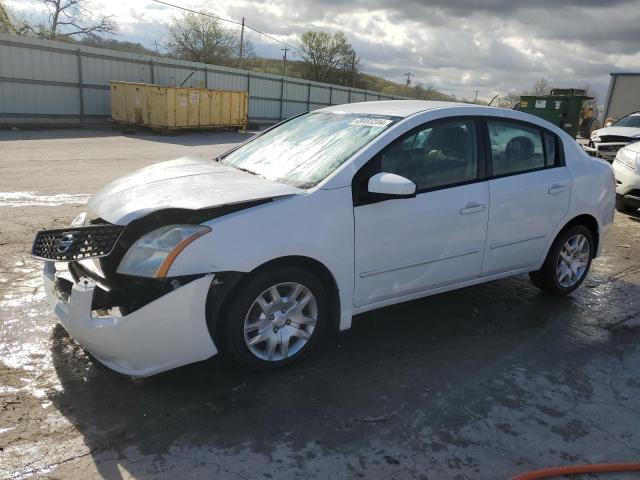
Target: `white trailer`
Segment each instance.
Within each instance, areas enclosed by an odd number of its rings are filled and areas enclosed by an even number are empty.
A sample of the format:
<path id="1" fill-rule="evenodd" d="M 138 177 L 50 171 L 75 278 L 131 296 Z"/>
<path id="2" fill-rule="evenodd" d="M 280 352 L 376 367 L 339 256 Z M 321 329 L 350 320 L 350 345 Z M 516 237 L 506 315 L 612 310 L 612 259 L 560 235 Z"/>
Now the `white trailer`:
<path id="1" fill-rule="evenodd" d="M 606 121 L 607 118 L 612 117 L 617 120 L 631 113 L 640 111 L 640 73 L 610 73 L 611 76 L 605 106 L 603 119 Z"/>

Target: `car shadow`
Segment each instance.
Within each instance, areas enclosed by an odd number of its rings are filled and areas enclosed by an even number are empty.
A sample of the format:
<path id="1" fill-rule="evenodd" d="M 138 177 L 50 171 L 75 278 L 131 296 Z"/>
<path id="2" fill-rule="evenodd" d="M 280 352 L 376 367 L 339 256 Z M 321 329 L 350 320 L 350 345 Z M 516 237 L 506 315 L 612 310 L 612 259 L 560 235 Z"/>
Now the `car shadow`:
<path id="1" fill-rule="evenodd" d="M 570 297 L 560 298 L 542 294 L 523 276 L 500 280 L 370 312 L 355 317 L 351 331 L 330 334 L 319 349 L 305 361 L 280 370 L 254 374 L 235 368 L 222 356 L 144 379 L 132 379 L 112 372 L 85 353 L 58 325 L 52 335 L 53 363 L 63 389 L 48 394 L 53 404 L 83 436 L 99 472 L 105 478 L 122 478 L 122 470 L 136 478 L 157 478 L 146 463 L 130 461 L 127 456 L 132 447 L 142 456 L 170 456 L 173 445 L 180 444 L 238 456 L 238 462 L 242 462 L 241 447 L 270 457 L 284 443 L 292 452 L 300 452 L 298 462 L 304 462 L 303 450 L 312 444 L 327 452 L 348 452 L 344 455 L 385 456 L 368 449 L 369 442 L 380 436 L 400 442 L 406 441 L 406 423 L 427 425 L 451 432 L 488 415 L 487 393 L 513 403 L 513 408 L 527 408 L 522 399 L 537 387 L 535 383 L 494 388 L 494 382 L 505 380 L 505 372 L 517 365 L 530 370 L 551 369 L 566 363 L 577 369 L 598 354 L 590 346 L 596 337 L 603 349 L 616 348 L 609 326 L 629 314 L 628 298 L 640 297 L 640 286 L 601 275 L 590 279 Z M 436 443 L 422 446 L 422 455 L 443 448 Z M 495 430 L 500 441 L 511 442 L 509 434 Z M 104 453 L 117 452 L 106 462 Z"/>

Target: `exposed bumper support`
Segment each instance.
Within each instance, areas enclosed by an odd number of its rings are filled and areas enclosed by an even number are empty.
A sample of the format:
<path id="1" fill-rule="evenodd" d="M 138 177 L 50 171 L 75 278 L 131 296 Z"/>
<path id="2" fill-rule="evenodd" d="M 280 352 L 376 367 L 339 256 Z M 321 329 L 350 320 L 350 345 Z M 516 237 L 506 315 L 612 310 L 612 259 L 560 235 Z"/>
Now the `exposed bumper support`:
<path id="1" fill-rule="evenodd" d="M 216 354 L 217 350 L 207 329 L 205 306 L 213 275 L 201 277 L 157 299 L 128 315 L 121 315 L 111 312 L 110 316 L 99 316 L 91 310 L 95 283 L 85 278 L 72 285 L 69 292 L 69 284 L 57 276 L 54 262 L 45 262 L 43 274 L 44 286 L 47 297 L 62 325 L 73 338 L 103 364 L 120 373 L 136 376 L 147 376 L 208 358 Z"/>
<path id="2" fill-rule="evenodd" d="M 616 155 L 619 149 L 629 144 L 629 142 L 611 142 L 607 143 L 595 143 L 595 147 L 590 147 L 582 144 L 583 149 L 590 155 L 595 157 L 604 159 L 610 162 L 612 162 Z"/>

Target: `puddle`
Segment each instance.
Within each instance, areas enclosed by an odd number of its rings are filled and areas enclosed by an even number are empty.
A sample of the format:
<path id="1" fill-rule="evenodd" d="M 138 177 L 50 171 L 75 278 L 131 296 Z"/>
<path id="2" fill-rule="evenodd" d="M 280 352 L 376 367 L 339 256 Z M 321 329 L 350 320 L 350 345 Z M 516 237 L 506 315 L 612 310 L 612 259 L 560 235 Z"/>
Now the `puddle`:
<path id="1" fill-rule="evenodd" d="M 15 192 L 0 192 L 0 207 L 49 206 L 56 206 L 68 204 L 85 204 L 91 196 L 90 194 L 68 194 L 46 195 L 38 195 L 37 192 L 29 191 L 19 191 Z"/>

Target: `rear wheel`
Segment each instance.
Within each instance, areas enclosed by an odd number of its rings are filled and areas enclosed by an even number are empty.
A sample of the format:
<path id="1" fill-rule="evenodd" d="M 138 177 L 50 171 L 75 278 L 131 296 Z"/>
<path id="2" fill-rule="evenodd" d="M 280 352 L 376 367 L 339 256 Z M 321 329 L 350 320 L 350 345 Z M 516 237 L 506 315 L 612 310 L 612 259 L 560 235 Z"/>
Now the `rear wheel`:
<path id="1" fill-rule="evenodd" d="M 559 234 L 553 244 L 541 269 L 529 274 L 532 283 L 545 292 L 556 295 L 566 295 L 572 292 L 581 285 L 589 270 L 594 251 L 594 244 L 592 235 L 589 229 L 582 225 L 576 225 L 565 230 Z"/>
<path id="2" fill-rule="evenodd" d="M 323 285 L 314 275 L 303 269 L 292 267 L 284 267 L 256 274 L 241 288 L 230 305 L 224 327 L 224 338 L 226 349 L 234 361 L 241 366 L 255 370 L 261 370 L 280 367 L 296 361 L 306 355 L 318 342 L 326 327 L 328 312 L 328 298 Z"/>

